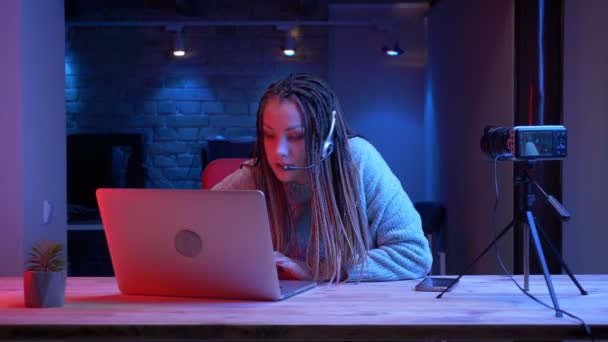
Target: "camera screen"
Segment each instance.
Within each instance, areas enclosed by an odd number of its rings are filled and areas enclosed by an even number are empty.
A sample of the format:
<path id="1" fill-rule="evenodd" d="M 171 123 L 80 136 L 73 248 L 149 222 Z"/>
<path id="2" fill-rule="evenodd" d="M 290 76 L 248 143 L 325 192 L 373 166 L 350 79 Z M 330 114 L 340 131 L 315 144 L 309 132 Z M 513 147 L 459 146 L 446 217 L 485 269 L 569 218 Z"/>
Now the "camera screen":
<path id="1" fill-rule="evenodd" d="M 518 155 L 521 157 L 547 156 L 551 156 L 554 154 L 553 147 L 553 131 L 520 131 L 518 134 Z"/>

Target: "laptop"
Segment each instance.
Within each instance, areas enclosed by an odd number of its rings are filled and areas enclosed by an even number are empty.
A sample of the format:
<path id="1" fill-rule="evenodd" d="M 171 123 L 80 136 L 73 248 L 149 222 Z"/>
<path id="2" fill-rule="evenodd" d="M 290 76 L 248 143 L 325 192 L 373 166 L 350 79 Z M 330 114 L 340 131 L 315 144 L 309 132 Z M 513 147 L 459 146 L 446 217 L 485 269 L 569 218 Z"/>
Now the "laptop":
<path id="1" fill-rule="evenodd" d="M 256 190 L 231 190 L 227 191 L 148 189 L 117 189 L 103 188 L 95 191 L 118 287 L 123 294 L 257 300 L 281 300 L 314 287 L 317 283 L 310 281 L 279 280 L 273 256 L 272 240 L 264 194 Z"/>

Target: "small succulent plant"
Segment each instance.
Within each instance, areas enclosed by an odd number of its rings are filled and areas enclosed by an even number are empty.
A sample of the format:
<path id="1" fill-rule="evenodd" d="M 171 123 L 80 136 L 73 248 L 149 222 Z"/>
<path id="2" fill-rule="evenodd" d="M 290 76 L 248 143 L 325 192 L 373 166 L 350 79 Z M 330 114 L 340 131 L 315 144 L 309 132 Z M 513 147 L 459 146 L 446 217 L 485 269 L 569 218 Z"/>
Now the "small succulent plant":
<path id="1" fill-rule="evenodd" d="M 58 243 L 47 240 L 42 240 L 35 243 L 35 244 L 30 251 L 26 263 L 26 270 L 38 272 L 57 272 L 65 270 L 66 262 L 63 254 L 64 246 L 65 245 Z"/>

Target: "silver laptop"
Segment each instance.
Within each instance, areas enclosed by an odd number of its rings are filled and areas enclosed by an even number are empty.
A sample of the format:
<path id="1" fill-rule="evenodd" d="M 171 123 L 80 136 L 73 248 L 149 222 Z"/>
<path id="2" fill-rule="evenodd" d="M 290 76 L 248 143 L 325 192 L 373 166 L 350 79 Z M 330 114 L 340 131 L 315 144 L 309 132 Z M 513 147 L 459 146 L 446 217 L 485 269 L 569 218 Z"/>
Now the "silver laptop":
<path id="1" fill-rule="evenodd" d="M 309 281 L 279 281 L 273 255 L 273 247 L 264 194 L 256 190 L 221 191 L 199 190 L 125 189 L 98 189 L 96 194 L 117 283 L 120 290 L 123 294 L 258 300 L 280 300 L 314 287 L 317 283 Z"/>

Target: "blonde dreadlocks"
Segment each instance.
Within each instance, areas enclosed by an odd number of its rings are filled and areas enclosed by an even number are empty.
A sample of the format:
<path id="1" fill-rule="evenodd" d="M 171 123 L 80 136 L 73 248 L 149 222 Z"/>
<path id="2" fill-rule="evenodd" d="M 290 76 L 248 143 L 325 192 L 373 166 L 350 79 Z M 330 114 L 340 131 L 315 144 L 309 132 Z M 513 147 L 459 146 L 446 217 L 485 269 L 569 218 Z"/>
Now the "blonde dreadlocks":
<path id="1" fill-rule="evenodd" d="M 342 113 L 337 97 L 325 82 L 308 74 L 290 74 L 289 76 L 269 86 L 261 99 L 257 114 L 257 128 L 256 163 L 261 173 L 262 189 L 266 195 L 272 227 L 273 242 L 276 250 L 285 253 L 290 247 L 289 237 L 295 228 L 287 206 L 287 198 L 283 185 L 275 176 L 268 162 L 263 143 L 263 114 L 269 100 L 276 99 L 291 101 L 297 105 L 304 119 L 306 152 L 309 162 L 322 160 L 322 147 L 329 131 L 332 118 L 332 111 L 336 111 L 335 131 L 331 137 L 334 145 L 333 152 L 324 162 L 310 169 L 309 176 L 311 191 L 311 222 L 309 242 L 306 251 L 306 263 L 310 268 L 314 280 L 344 281 L 344 270 L 354 265 L 363 265 L 370 245 L 367 237 L 368 224 L 363 213 L 358 182 L 358 171 L 352 160 L 348 139 L 354 135 L 342 119 Z"/>

